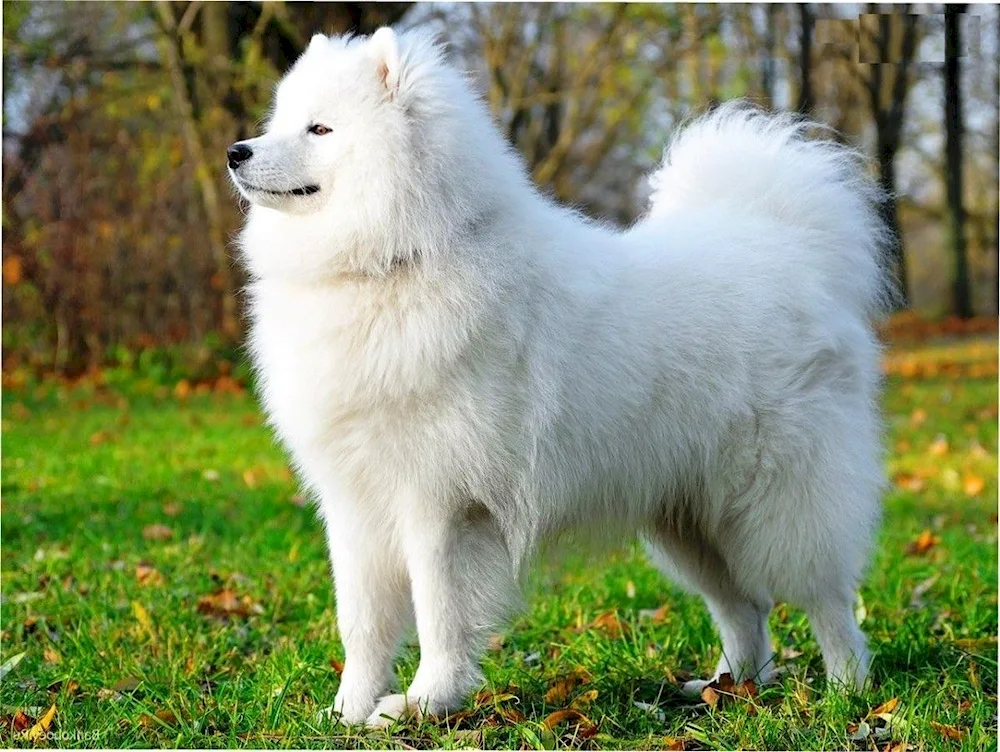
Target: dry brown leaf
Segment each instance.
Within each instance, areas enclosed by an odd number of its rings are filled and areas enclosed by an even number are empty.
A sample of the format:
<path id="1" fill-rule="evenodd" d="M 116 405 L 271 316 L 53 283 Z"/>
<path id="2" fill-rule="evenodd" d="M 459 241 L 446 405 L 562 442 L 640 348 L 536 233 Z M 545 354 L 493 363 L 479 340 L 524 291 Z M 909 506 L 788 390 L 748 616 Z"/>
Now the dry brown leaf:
<path id="1" fill-rule="evenodd" d="M 542 721 L 542 725 L 550 730 L 559 725 L 568 721 L 574 723 L 574 725 L 593 725 L 588 718 L 579 711 L 571 708 L 565 708 L 555 711 L 550 714 Z"/>
<path id="2" fill-rule="evenodd" d="M 182 505 L 178 502 L 166 502 L 163 506 L 163 512 L 166 516 L 175 517 L 181 513 L 183 509 Z"/>
<path id="3" fill-rule="evenodd" d="M 59 663 L 63 660 L 61 656 L 52 646 L 45 646 L 43 653 L 43 657 L 46 663 Z"/>
<path id="4" fill-rule="evenodd" d="M 573 706 L 576 707 L 588 705 L 598 698 L 599 692 L 597 689 L 592 689 L 582 693 L 573 700 Z"/>
<path id="5" fill-rule="evenodd" d="M 491 634 L 487 641 L 487 650 L 490 652 L 500 652 L 504 646 L 505 640 L 505 636 L 502 634 Z"/>
<path id="6" fill-rule="evenodd" d="M 702 689 L 701 696 L 702 701 L 714 709 L 718 704 L 722 696 L 720 692 L 718 691 L 710 684 Z"/>
<path id="7" fill-rule="evenodd" d="M 182 400 L 187 398 L 192 393 L 192 384 L 186 379 L 182 379 L 175 385 L 174 392 L 175 397 Z"/>
<path id="8" fill-rule="evenodd" d="M 927 420 L 928 416 L 927 412 L 922 408 L 918 408 L 911 414 L 910 419 L 911 423 L 915 426 L 921 425 Z"/>
<path id="9" fill-rule="evenodd" d="M 873 717 L 885 713 L 892 713 L 899 704 L 899 697 L 893 697 L 872 710 L 869 715 Z"/>
<path id="10" fill-rule="evenodd" d="M 246 486 L 251 489 L 255 488 L 258 482 L 257 473 L 253 468 L 248 468 L 242 473 L 242 478 Z"/>
<path id="11" fill-rule="evenodd" d="M 34 725 L 35 721 L 32 717 L 18 709 L 10 719 L 10 729 L 14 732 L 23 732 L 30 728 Z"/>
<path id="12" fill-rule="evenodd" d="M 924 529 L 915 540 L 911 542 L 907 548 L 908 555 L 924 555 L 936 546 L 940 542 L 940 538 L 934 535 L 929 529 Z"/>
<path id="13" fill-rule="evenodd" d="M 639 611 L 638 615 L 641 620 L 647 620 L 656 624 L 666 621 L 669 615 L 670 610 L 668 604 L 664 604 L 656 609 L 644 609 Z"/>
<path id="14" fill-rule="evenodd" d="M 165 541 L 173 538 L 173 531 L 167 526 L 160 523 L 156 523 L 145 527 L 142 534 L 145 539 L 153 541 Z"/>
<path id="15" fill-rule="evenodd" d="M 340 661 L 335 658 L 330 658 L 330 666 L 338 675 L 342 675 L 344 670 L 344 664 Z"/>
<path id="16" fill-rule="evenodd" d="M 173 725 L 177 723 L 177 715 L 171 711 L 162 709 L 155 712 L 152 716 L 148 714 L 143 714 L 139 716 L 138 723 L 142 726 L 148 728 L 154 728 Z"/>
<path id="17" fill-rule="evenodd" d="M 552 705 L 559 705 L 566 701 L 569 696 L 577 686 L 587 683 L 590 679 L 589 673 L 581 667 L 577 667 L 573 672 L 568 675 L 558 678 L 549 688 L 544 697 L 546 703 Z"/>
<path id="18" fill-rule="evenodd" d="M 664 737 L 664 745 L 663 749 L 673 751 L 678 751 L 683 752 L 686 748 L 684 739 L 675 737 Z"/>
<path id="19" fill-rule="evenodd" d="M 197 611 L 204 615 L 216 618 L 225 619 L 232 617 L 246 618 L 252 615 L 264 613 L 264 609 L 260 604 L 254 603 L 250 597 L 246 595 L 241 597 L 229 588 L 223 588 L 209 595 L 199 597 L 197 604 Z"/>
<path id="20" fill-rule="evenodd" d="M 140 585 L 147 586 L 159 586 L 165 583 L 164 578 L 160 572 L 147 562 L 140 562 L 136 568 L 136 578 Z"/>
<path id="21" fill-rule="evenodd" d="M 958 741 L 962 739 L 962 731 L 953 725 L 943 724 L 933 721 L 929 724 L 946 738 Z"/>
<path id="22" fill-rule="evenodd" d="M 616 639 L 628 633 L 629 627 L 627 623 L 623 622 L 615 611 L 610 611 L 602 614 L 597 617 L 588 625 L 583 629 L 592 629 L 603 632 L 613 639 Z"/>

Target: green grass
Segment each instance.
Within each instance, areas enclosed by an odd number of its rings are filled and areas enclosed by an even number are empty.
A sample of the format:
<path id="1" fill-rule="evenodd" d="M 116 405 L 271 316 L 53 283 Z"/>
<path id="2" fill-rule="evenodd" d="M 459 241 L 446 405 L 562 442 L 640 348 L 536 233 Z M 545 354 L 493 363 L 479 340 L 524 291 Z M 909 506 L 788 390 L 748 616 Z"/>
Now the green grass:
<path id="1" fill-rule="evenodd" d="M 720 650 L 703 604 L 665 583 L 636 550 L 542 567 L 528 593 L 526 608 L 505 633 L 505 645 L 487 655 L 483 666 L 494 697 L 468 702 L 469 715 L 451 723 L 422 723 L 396 728 L 393 735 L 314 724 L 314 711 L 331 704 L 339 681 L 330 659 L 342 659 L 323 537 L 310 508 L 302 505 L 282 454 L 263 426 L 253 399 L 242 395 L 158 396 L 138 382 L 117 393 L 94 387 L 33 386 L 5 393 L 3 403 L 2 510 L 2 662 L 25 653 L 0 686 L 0 716 L 22 710 L 35 719 L 56 704 L 53 746 L 126 747 L 303 747 L 666 748 L 873 749 L 873 738 L 849 741 L 849 732 L 879 703 L 898 697 L 892 728 L 877 749 L 983 749 L 996 747 L 997 655 L 997 385 L 995 376 L 962 376 L 968 361 L 996 365 L 996 344 L 922 346 L 915 356 L 964 364 L 930 380 L 890 380 L 885 400 L 891 475 L 899 481 L 886 500 L 885 520 L 873 566 L 863 588 L 864 626 L 876 654 L 873 691 L 861 697 L 825 693 L 820 656 L 802 612 L 779 604 L 770 621 L 784 674 L 781 682 L 762 688 L 758 697 L 709 707 L 678 696 L 676 678 L 710 671 Z M 245 598 L 251 614 L 224 621 L 199 611 L 199 599 L 224 587 Z M 551 733 L 542 723 L 552 711 L 575 702 L 588 721 L 558 725 Z M 562 700 L 544 701 L 553 683 L 577 670 L 590 678 Z M 622 635 L 585 626 L 606 612 L 616 612 L 627 627 Z M 415 672 L 417 651 L 411 640 L 399 657 L 403 685 Z M 147 539 L 142 531 L 154 523 L 170 528 L 169 540 Z M 924 529 L 932 546 L 921 555 L 906 551 Z M 31 744 L 4 729 L 0 740 L 6 747 Z M 666 618 L 647 619 L 639 612 L 664 605 Z M 922 582 L 929 586 L 915 604 L 912 591 Z"/>

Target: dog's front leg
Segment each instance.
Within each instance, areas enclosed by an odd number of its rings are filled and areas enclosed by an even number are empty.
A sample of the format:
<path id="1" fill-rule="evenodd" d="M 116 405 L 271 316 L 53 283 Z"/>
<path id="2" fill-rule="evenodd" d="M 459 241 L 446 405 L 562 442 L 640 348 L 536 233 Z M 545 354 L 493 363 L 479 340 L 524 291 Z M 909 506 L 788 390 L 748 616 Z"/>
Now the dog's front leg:
<path id="1" fill-rule="evenodd" d="M 516 594 L 512 561 L 498 524 L 483 506 L 474 504 L 450 510 L 432 509 L 415 499 L 405 507 L 409 515 L 401 531 L 415 609 L 421 655 L 418 670 L 406 693 L 383 697 L 368 720 L 370 725 L 384 726 L 401 717 L 412 714 L 440 717 L 460 708 L 471 690 L 481 682 L 480 659 L 487 635 L 506 615 Z"/>
<path id="2" fill-rule="evenodd" d="M 379 697 L 387 690 L 393 679 L 393 662 L 401 632 L 412 613 L 402 552 L 394 544 L 391 532 L 367 516 L 339 508 L 332 514 L 330 509 L 324 508 L 332 567 L 335 581 L 337 620 L 346 658 L 340 685 L 333 706 L 321 714 L 333 714 L 346 723 L 364 722 L 373 710 Z"/>

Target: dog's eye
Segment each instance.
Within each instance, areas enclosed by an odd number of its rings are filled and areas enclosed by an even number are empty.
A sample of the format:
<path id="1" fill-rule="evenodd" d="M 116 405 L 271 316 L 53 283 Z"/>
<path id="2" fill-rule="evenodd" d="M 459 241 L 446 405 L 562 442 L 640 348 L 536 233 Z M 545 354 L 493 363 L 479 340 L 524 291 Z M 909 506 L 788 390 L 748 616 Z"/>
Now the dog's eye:
<path id="1" fill-rule="evenodd" d="M 315 124 L 308 128 L 308 132 L 315 135 L 325 135 L 331 132 L 331 129 L 324 125 L 320 124 Z"/>

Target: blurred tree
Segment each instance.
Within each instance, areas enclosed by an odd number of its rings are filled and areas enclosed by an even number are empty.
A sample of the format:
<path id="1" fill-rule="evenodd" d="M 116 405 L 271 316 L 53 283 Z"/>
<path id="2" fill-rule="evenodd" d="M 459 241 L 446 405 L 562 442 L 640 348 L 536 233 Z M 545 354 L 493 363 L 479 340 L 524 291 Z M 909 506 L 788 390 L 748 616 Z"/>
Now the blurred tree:
<path id="1" fill-rule="evenodd" d="M 898 280 L 901 302 L 904 306 L 909 298 L 905 251 L 896 198 L 897 192 L 896 155 L 901 145 L 907 96 L 912 82 L 915 54 L 919 38 L 918 17 L 912 13 L 909 5 L 896 6 L 900 9 L 896 13 L 880 10 L 878 4 L 868 4 L 868 12 L 860 17 L 859 55 L 861 64 L 853 68 L 861 76 L 866 90 L 876 136 L 876 153 L 880 182 L 888 198 L 883 204 L 883 217 L 896 238 L 893 248 L 893 259 Z"/>
<path id="2" fill-rule="evenodd" d="M 814 21 L 813 13 L 809 3 L 800 3 L 797 5 L 799 12 L 799 51 L 798 59 L 799 81 L 799 92 L 797 104 L 797 110 L 805 114 L 810 114 L 814 106 L 811 78 L 812 74 L 812 44 Z"/>
<path id="3" fill-rule="evenodd" d="M 971 318 L 973 314 L 969 278 L 969 271 L 965 235 L 965 213 L 963 199 L 963 122 L 962 99 L 961 60 L 963 53 L 961 37 L 961 17 L 965 10 L 965 4 L 946 4 L 945 9 L 945 29 L 944 96 L 944 122 L 946 138 L 946 167 L 945 174 L 949 220 L 949 234 L 951 249 L 954 256 L 953 283 L 953 299 L 954 313 L 961 318 Z"/>

